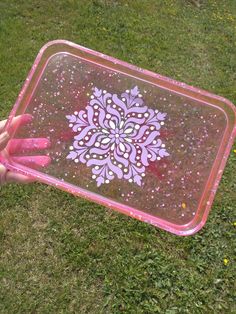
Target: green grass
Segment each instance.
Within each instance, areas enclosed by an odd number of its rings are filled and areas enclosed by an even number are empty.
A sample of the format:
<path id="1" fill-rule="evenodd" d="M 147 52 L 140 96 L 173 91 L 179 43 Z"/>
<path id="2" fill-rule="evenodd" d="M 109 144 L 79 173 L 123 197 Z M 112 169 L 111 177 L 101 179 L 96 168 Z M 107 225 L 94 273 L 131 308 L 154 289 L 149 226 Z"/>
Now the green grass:
<path id="1" fill-rule="evenodd" d="M 175 236 L 102 207 L 41 184 L 34 184 L 26 186 L 10 185 L 2 187 L 0 191 L 0 313 L 163 313 L 167 314 L 184 313 L 236 313 L 234 280 L 235 272 L 235 250 L 236 192 L 236 155 L 232 150 L 206 226 L 196 235 L 184 238 Z M 7 117 L 38 51 L 43 44 L 52 39 L 66 39 L 193 85 L 209 90 L 225 97 L 236 103 L 236 0 L 202 0 L 200 8 L 192 1 L 182 0 L 130 0 L 124 1 L 106 0 L 54 1 L 0 0 L 0 118 Z M 224 266 L 224 257 L 230 261 Z"/>

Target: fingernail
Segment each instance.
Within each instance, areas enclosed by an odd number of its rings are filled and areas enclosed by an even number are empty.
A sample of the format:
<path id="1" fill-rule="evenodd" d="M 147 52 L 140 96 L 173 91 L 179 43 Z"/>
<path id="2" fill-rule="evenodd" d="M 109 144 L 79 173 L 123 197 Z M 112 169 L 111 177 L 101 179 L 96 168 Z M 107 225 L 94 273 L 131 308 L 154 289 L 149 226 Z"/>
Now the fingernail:
<path id="1" fill-rule="evenodd" d="M 33 116 L 30 114 L 25 114 L 21 115 L 21 118 L 20 118 L 23 123 L 28 123 L 32 121 L 33 120 Z"/>
<path id="2" fill-rule="evenodd" d="M 8 132 L 7 131 L 1 134 L 0 135 L 0 148 L 2 149 L 5 147 L 1 147 L 7 144 L 5 143 L 9 140 L 10 136 Z"/>
<path id="3" fill-rule="evenodd" d="M 8 132 L 6 131 L 1 134 L 0 135 L 0 139 L 2 140 L 6 140 L 10 137 Z"/>

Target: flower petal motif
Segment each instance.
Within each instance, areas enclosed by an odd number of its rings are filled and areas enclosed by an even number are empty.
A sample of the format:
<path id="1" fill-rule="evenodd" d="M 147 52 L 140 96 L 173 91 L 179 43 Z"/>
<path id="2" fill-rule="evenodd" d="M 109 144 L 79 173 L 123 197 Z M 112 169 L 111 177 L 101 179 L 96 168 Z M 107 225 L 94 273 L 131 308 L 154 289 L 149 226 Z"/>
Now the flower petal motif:
<path id="1" fill-rule="evenodd" d="M 115 130 L 116 126 L 114 122 L 111 120 L 110 119 L 109 124 L 111 128 L 111 129 Z"/>
<path id="2" fill-rule="evenodd" d="M 121 143 L 120 142 L 119 147 L 122 152 L 125 152 L 125 147 L 123 143 Z"/>
<path id="3" fill-rule="evenodd" d="M 66 115 L 69 123 L 69 127 L 76 133 L 72 146 L 70 146 L 70 151 L 66 158 L 72 160 L 77 163 L 80 162 L 92 168 L 92 179 L 96 180 L 97 186 L 110 183 L 115 178 L 127 180 L 141 186 L 143 177 L 145 176 L 145 169 L 150 163 L 170 155 L 159 137 L 160 133 L 159 131 L 165 120 L 167 114 L 156 110 L 150 109 L 145 105 L 141 94 L 138 87 L 134 86 L 131 90 L 127 90 L 122 93 L 120 97 L 116 94 L 112 94 L 104 90 L 95 87 L 90 101 L 85 110 Z"/>
<path id="4" fill-rule="evenodd" d="M 111 140 L 111 139 L 107 137 L 108 138 L 104 138 L 101 142 L 102 144 L 106 144 L 110 142 Z"/>

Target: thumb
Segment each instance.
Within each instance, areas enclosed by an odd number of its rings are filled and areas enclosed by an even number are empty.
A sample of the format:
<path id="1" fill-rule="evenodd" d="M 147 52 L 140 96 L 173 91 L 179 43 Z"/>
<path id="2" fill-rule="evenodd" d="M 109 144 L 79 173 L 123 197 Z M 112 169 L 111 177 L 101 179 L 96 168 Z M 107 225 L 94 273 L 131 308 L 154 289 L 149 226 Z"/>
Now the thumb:
<path id="1" fill-rule="evenodd" d="M 9 133 L 7 132 L 3 132 L 5 133 L 0 134 L 0 151 L 4 149 L 6 147 L 7 143 L 10 138 Z"/>

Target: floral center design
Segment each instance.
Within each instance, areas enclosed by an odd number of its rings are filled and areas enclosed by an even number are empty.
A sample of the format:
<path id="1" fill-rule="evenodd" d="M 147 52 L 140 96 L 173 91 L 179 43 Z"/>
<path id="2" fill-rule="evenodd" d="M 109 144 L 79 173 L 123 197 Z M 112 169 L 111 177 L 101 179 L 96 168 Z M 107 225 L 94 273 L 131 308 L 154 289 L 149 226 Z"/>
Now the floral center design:
<path id="1" fill-rule="evenodd" d="M 82 110 L 66 117 L 69 121 L 69 127 L 78 134 L 74 136 L 73 144 L 70 148 L 71 152 L 67 155 L 67 159 L 72 159 L 76 163 L 81 162 L 92 168 L 92 178 L 96 180 L 98 186 L 104 183 L 108 183 L 115 178 L 128 180 L 141 186 L 142 179 L 145 175 L 145 168 L 152 162 L 169 155 L 165 148 L 165 145 L 159 137 L 160 133 L 159 131 L 166 117 L 166 113 L 162 113 L 157 110 L 150 109 L 144 104 L 142 96 L 137 86 L 122 93 L 120 98 L 115 94 L 108 93 L 106 90 L 102 90 L 95 87 L 92 95 L 86 110 Z"/>

